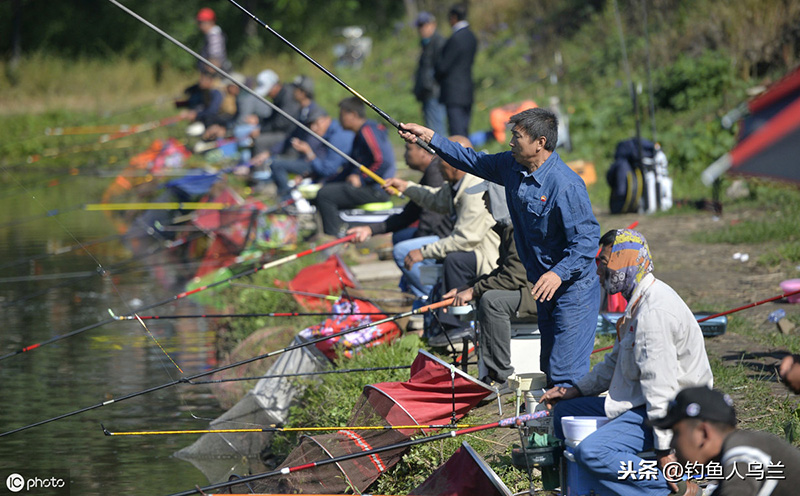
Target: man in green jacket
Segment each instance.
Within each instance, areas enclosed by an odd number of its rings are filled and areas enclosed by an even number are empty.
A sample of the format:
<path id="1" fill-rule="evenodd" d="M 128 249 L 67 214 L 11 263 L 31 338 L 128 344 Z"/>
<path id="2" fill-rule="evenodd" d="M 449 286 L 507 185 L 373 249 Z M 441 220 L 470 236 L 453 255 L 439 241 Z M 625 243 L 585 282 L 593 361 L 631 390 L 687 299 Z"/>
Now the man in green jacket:
<path id="1" fill-rule="evenodd" d="M 515 318 L 535 321 L 537 314 L 536 302 L 531 294 L 532 284 L 528 281 L 526 271 L 519 257 L 514 239 L 514 230 L 505 200 L 504 187 L 485 181 L 465 190 L 467 194 L 482 194 L 487 208 L 496 222 L 493 229 L 500 237 L 498 264 L 491 272 L 476 279 L 469 288 L 452 288 L 443 298 L 455 297 L 454 306 L 464 305 L 477 300 L 477 316 L 479 324 L 479 354 L 487 370 L 487 376 L 480 377 L 483 382 L 503 387 L 508 377 L 514 372 L 511 362 L 510 342 L 511 334 L 511 320 Z M 439 342 L 436 336 L 428 342 L 432 346 L 448 344 Z"/>

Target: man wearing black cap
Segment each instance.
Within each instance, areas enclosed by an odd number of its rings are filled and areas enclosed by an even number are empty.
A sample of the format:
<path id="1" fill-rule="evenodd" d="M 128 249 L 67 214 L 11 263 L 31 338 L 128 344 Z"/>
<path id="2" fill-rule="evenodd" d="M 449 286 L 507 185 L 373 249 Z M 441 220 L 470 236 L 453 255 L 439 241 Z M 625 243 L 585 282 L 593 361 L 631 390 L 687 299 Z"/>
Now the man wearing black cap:
<path id="1" fill-rule="evenodd" d="M 316 180 L 320 181 L 337 174 L 345 163 L 345 159 L 327 147 L 319 140 L 299 128 L 283 143 L 284 155 L 277 158 L 270 164 L 272 174 L 271 179 L 276 183 L 278 195 L 283 202 L 291 197 L 291 189 L 288 183 L 288 174 L 293 174 L 312 177 Z M 351 152 L 355 134 L 351 131 L 343 129 L 337 120 L 332 119 L 326 111 L 316 103 L 311 103 L 306 111 L 306 118 L 304 124 L 317 134 L 347 155 Z"/>
<path id="2" fill-rule="evenodd" d="M 439 101 L 440 93 L 440 87 L 435 77 L 435 66 L 441 54 L 442 49 L 445 43 L 445 39 L 437 30 L 436 18 L 430 12 L 421 12 L 416 19 L 415 24 L 419 33 L 422 48 L 415 77 L 415 82 L 413 90 L 415 96 L 422 105 L 424 122 L 426 126 L 441 134 L 446 133 L 445 124 L 446 110 L 444 104 Z"/>
<path id="3" fill-rule="evenodd" d="M 682 390 L 670 404 L 666 417 L 650 421 L 654 427 L 673 430 L 672 445 L 679 460 L 684 464 L 702 464 L 705 478 L 718 484 L 712 496 L 750 495 L 769 496 L 784 496 L 797 495 L 800 489 L 800 451 L 777 437 L 764 432 L 739 430 L 735 428 L 737 421 L 732 400 L 728 395 L 705 387 L 694 387 Z"/>

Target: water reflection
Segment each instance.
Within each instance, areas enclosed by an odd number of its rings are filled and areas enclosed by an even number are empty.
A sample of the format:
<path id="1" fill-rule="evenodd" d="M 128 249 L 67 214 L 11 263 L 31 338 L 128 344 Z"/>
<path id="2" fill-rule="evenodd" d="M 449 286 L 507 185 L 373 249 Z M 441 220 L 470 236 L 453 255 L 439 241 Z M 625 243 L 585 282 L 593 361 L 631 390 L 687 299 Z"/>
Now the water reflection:
<path id="1" fill-rule="evenodd" d="M 243 460 L 216 460 L 215 468 L 198 467 L 172 457 L 173 452 L 192 443 L 199 436 L 104 437 L 100 423 L 112 430 L 202 429 L 223 412 L 206 386 L 179 385 L 102 407 L 0 438 L 0 468 L 4 479 L 8 470 L 23 469 L 47 475 L 48 471 L 69 469 L 72 494 L 167 494 L 207 483 L 226 479 L 232 473 L 247 474 L 253 467 Z M 193 375 L 217 366 L 214 350 L 214 335 L 207 321 L 200 319 L 146 321 L 146 328 L 134 321 L 114 322 L 0 361 L 0 431 L 7 431 L 173 381 L 183 375 Z M 139 300 L 145 305 L 168 298 L 180 290 L 187 269 L 167 251 L 136 262 L 139 266 L 150 264 L 148 269 L 54 280 L 40 279 L 0 283 L 0 306 L 3 328 L 0 338 L 0 351 L 3 355 L 110 318 L 107 309 L 126 314 L 132 301 Z M 76 212 L 62 219 L 47 219 L 0 229 L 0 265 L 52 252 L 58 248 L 109 236 L 114 229 L 105 217 L 88 212 Z M 135 254 L 120 239 L 3 268 L 0 278 L 90 271 L 123 263 Z M 96 197 L 103 184 L 71 182 L 75 190 L 63 191 L 44 207 L 55 203 L 70 204 Z M 154 310 L 159 314 L 203 312 L 186 299 Z M 13 218 L 15 208 L 26 202 L 24 194 L 0 202 L 1 223 Z M 42 205 L 21 205 L 29 213 L 41 212 Z"/>

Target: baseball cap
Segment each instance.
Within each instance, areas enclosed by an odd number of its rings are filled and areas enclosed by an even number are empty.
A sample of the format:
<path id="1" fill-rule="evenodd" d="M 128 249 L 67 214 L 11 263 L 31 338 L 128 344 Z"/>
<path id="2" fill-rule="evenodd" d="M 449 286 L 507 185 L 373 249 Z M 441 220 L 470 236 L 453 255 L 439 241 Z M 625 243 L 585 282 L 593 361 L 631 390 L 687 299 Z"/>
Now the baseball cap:
<path id="1" fill-rule="evenodd" d="M 658 428 L 670 428 L 678 422 L 685 419 L 697 419 L 724 423 L 733 426 L 737 423 L 733 402 L 730 396 L 719 391 L 703 386 L 683 389 L 669 405 L 666 416 L 660 419 L 650 420 L 648 424 Z"/>
<path id="2" fill-rule="evenodd" d="M 213 10 L 207 7 L 200 9 L 197 14 L 196 19 L 198 22 L 211 21 L 215 21 L 216 16 Z"/>
<path id="3" fill-rule="evenodd" d="M 276 84 L 278 83 L 279 79 L 278 75 L 270 69 L 266 69 L 258 74 L 257 79 L 256 86 L 254 91 L 261 97 L 265 97 Z"/>
<path id="4" fill-rule="evenodd" d="M 429 12 L 424 11 L 419 13 L 415 21 L 416 28 L 426 24 L 435 21 L 435 17 Z"/>
<path id="5" fill-rule="evenodd" d="M 293 80 L 292 84 L 304 92 L 309 98 L 313 98 L 314 94 L 314 85 L 313 80 L 309 77 L 305 75 L 299 75 Z"/>
<path id="6" fill-rule="evenodd" d="M 329 115 L 323 108 L 315 103 L 312 103 L 309 107 L 308 113 L 305 119 L 304 125 L 309 125 L 313 123 L 318 119 L 325 116 Z"/>

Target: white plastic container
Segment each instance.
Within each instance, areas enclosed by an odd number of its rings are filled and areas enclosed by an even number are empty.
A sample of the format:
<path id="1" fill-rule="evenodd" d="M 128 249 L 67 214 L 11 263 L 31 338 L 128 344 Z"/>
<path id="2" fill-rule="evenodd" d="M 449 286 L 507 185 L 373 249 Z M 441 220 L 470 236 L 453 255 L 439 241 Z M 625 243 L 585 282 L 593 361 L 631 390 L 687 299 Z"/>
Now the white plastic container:
<path id="1" fill-rule="evenodd" d="M 561 419 L 563 433 L 567 442 L 576 445 L 599 428 L 611 421 L 606 417 L 584 416 L 566 416 Z"/>

